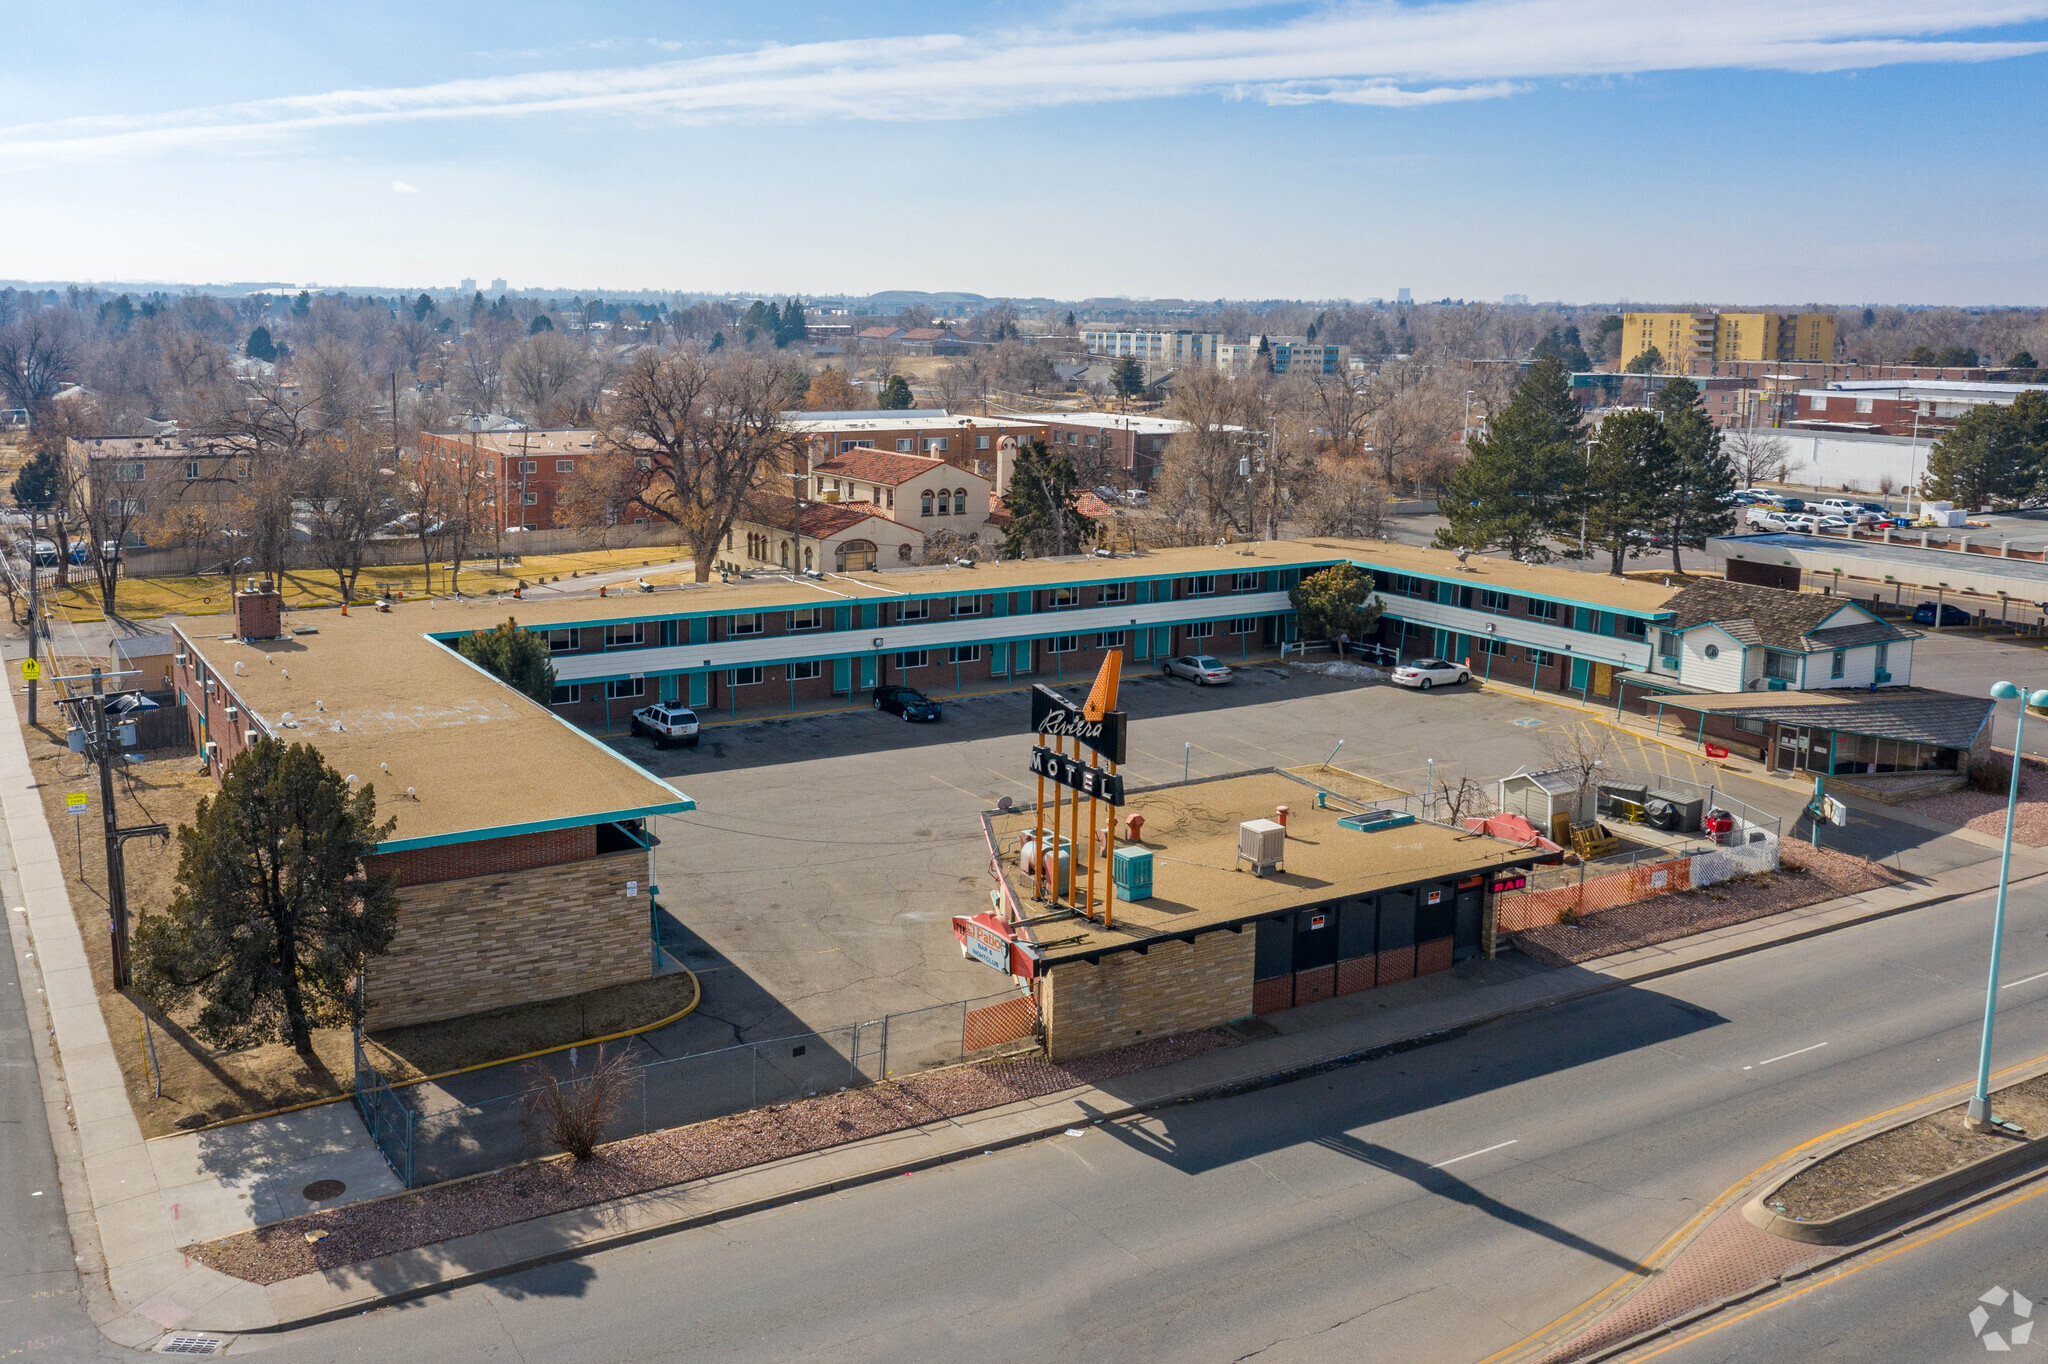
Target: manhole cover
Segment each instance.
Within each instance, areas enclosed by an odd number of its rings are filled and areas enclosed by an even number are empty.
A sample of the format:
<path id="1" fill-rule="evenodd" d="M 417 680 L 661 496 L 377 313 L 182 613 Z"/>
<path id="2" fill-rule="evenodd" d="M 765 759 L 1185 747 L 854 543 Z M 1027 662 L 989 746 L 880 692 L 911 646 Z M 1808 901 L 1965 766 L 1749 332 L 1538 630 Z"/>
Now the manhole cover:
<path id="1" fill-rule="evenodd" d="M 320 1201 L 337 1197 L 345 1191 L 346 1186 L 342 1181 L 330 1178 L 317 1180 L 302 1188 L 302 1197 L 309 1201 Z"/>

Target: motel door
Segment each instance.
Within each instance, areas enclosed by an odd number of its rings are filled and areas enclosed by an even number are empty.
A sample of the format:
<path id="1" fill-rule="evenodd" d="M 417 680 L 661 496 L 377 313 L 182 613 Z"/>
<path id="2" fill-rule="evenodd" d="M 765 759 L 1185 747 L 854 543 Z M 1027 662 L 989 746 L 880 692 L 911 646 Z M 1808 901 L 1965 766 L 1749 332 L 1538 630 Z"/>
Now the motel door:
<path id="1" fill-rule="evenodd" d="M 1480 948 L 1484 898 L 1483 877 L 1475 876 L 1459 881 L 1456 896 L 1454 939 L 1454 959 L 1461 960 L 1478 952 Z"/>
<path id="2" fill-rule="evenodd" d="M 1810 771 L 1826 774 L 1830 772 L 1831 730 L 1796 726 L 1780 726 L 1776 768 L 1781 771 L 1791 770 Z"/>

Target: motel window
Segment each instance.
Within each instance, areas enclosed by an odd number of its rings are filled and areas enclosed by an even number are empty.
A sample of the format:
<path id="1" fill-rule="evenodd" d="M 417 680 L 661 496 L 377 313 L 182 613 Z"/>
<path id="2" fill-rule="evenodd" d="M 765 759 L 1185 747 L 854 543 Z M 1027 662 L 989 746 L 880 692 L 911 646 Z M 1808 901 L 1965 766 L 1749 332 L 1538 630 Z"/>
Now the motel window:
<path id="1" fill-rule="evenodd" d="M 1115 632 L 1105 632 L 1097 636 L 1097 648 L 1106 650 L 1123 648 L 1126 641 L 1125 632 L 1117 631 Z"/>
<path id="2" fill-rule="evenodd" d="M 1128 601 L 1130 596 L 1130 583 L 1114 583 L 1101 586 L 1098 595 L 1098 604 L 1105 605 L 1121 604 Z"/>
<path id="3" fill-rule="evenodd" d="M 1506 612 L 1509 608 L 1509 594 L 1488 589 L 1480 589 L 1477 594 L 1478 609 L 1496 612 Z"/>
<path id="4" fill-rule="evenodd" d="M 1237 573 L 1234 578 L 1234 591 L 1242 593 L 1259 591 L 1263 585 L 1263 573 Z"/>
<path id="5" fill-rule="evenodd" d="M 547 633 L 550 653 L 576 652 L 580 650 L 580 631 L 573 628 L 564 630 L 555 630 Z"/>
<path id="6" fill-rule="evenodd" d="M 757 635 L 762 633 L 762 616 L 758 613 L 729 617 L 728 636 L 738 636 Z"/>
<path id="7" fill-rule="evenodd" d="M 572 473 L 575 467 L 573 459 L 561 459 L 556 461 L 555 468 L 556 472 L 562 474 Z"/>
<path id="8" fill-rule="evenodd" d="M 1661 658 L 1668 667 L 1676 669 L 1682 650 L 1680 633 L 1661 629 L 1658 633 L 1658 652 Z"/>
<path id="9" fill-rule="evenodd" d="M 1555 655 L 1547 651 L 1531 648 L 1527 648 L 1525 653 L 1528 663 L 1537 668 L 1552 666 L 1556 660 Z"/>
<path id="10" fill-rule="evenodd" d="M 788 627 L 790 631 L 800 631 L 821 628 L 825 625 L 827 620 L 826 613 L 830 608 L 795 609 L 790 612 Z"/>
<path id="11" fill-rule="evenodd" d="M 640 647 L 645 643 L 644 622 L 634 622 L 628 624 L 606 625 L 605 630 L 605 649 Z"/>
<path id="12" fill-rule="evenodd" d="M 579 699 L 579 686 L 574 683 L 564 685 L 557 685 L 553 688 L 551 703 L 557 705 L 576 703 Z"/>
<path id="13" fill-rule="evenodd" d="M 1769 678 L 1787 681 L 1797 681 L 1799 673 L 1799 660 L 1797 655 L 1767 649 L 1764 656 L 1764 675 Z"/>
<path id="14" fill-rule="evenodd" d="M 900 453 L 911 453 L 913 448 L 912 440 L 908 438 L 903 438 L 896 441 L 896 450 Z"/>
<path id="15" fill-rule="evenodd" d="M 815 680 L 821 676 L 821 662 L 813 660 L 795 662 L 790 665 L 790 677 L 792 681 Z"/>
<path id="16" fill-rule="evenodd" d="M 1214 628 L 1213 622 L 1197 622 L 1185 626 L 1183 632 L 1188 639 L 1206 639 L 1212 635 Z"/>
<path id="17" fill-rule="evenodd" d="M 933 516 L 933 509 L 934 495 L 929 489 L 921 493 L 921 515 L 926 517 Z"/>
<path id="18" fill-rule="evenodd" d="M 1488 637 L 1475 639 L 1480 652 L 1488 655 L 1499 656 L 1505 656 L 1509 654 L 1511 648 L 1505 642 L 1495 638 Z"/>
<path id="19" fill-rule="evenodd" d="M 764 681 L 764 669 L 759 666 L 737 668 L 732 671 L 732 686 L 747 686 L 759 684 Z"/>
<path id="20" fill-rule="evenodd" d="M 1766 724 L 1762 719 L 1750 718 L 1740 718 L 1735 721 L 1737 730 L 1745 733 L 1761 735 L 1765 732 Z"/>
<path id="21" fill-rule="evenodd" d="M 1843 679 L 1845 674 L 1846 650 L 1835 650 L 1832 655 L 1830 675 L 1831 679 Z"/>
<path id="22" fill-rule="evenodd" d="M 606 682 L 606 700 L 637 699 L 645 694 L 645 678 L 616 679 Z"/>
<path id="23" fill-rule="evenodd" d="M 1060 610 L 1073 608 L 1079 604 L 1078 590 L 1073 588 L 1058 588 L 1049 590 L 1047 604 L 1049 610 Z"/>
<path id="24" fill-rule="evenodd" d="M 990 437 L 986 435 L 981 435 L 976 437 L 976 444 L 975 448 L 978 450 L 987 450 L 991 447 Z"/>
<path id="25" fill-rule="evenodd" d="M 1054 637 L 1049 641 L 1049 652 L 1056 654 L 1079 651 L 1080 647 L 1079 636 L 1070 635 Z"/>
<path id="26" fill-rule="evenodd" d="M 906 671 L 925 668 L 928 664 L 928 651 L 922 650 L 900 652 L 897 657 L 897 665 L 899 670 Z"/>
<path id="27" fill-rule="evenodd" d="M 1240 635 L 1248 635 L 1255 632 L 1256 624 L 1254 618 L 1241 618 L 1229 621 L 1228 633 Z"/>
<path id="28" fill-rule="evenodd" d="M 978 645 L 956 646 L 950 651 L 951 655 L 950 661 L 955 664 L 968 664 L 981 662 L 982 646 Z"/>
<path id="29" fill-rule="evenodd" d="M 1622 616 L 1617 618 L 1620 631 L 1623 636 L 1639 640 L 1647 639 L 1648 623 L 1641 618 Z"/>
<path id="30" fill-rule="evenodd" d="M 1212 594 L 1215 590 L 1215 584 L 1213 575 L 1205 575 L 1186 579 L 1185 596 L 1199 596 Z"/>
<path id="31" fill-rule="evenodd" d="M 956 618 L 961 617 L 978 616 L 982 614 L 983 602 L 979 596 L 955 598 L 953 606 L 953 613 Z"/>
<path id="32" fill-rule="evenodd" d="M 1559 614 L 1558 603 L 1536 599 L 1532 597 L 1529 601 L 1529 609 L 1528 613 L 1531 618 L 1549 621 L 1557 621 Z"/>
<path id="33" fill-rule="evenodd" d="M 927 599 L 902 603 L 898 610 L 898 622 L 923 621 L 930 618 L 930 603 Z"/>

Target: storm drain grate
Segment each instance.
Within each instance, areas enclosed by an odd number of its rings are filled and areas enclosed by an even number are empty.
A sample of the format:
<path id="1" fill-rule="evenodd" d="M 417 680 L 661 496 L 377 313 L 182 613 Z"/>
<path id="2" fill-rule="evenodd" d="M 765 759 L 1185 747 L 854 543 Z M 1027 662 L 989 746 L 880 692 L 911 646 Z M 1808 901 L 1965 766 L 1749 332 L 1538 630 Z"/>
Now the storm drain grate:
<path id="1" fill-rule="evenodd" d="M 174 1335 L 159 1345 L 155 1352 L 168 1355 L 205 1356 L 215 1355 L 227 1343 L 219 1339 L 194 1335 Z"/>

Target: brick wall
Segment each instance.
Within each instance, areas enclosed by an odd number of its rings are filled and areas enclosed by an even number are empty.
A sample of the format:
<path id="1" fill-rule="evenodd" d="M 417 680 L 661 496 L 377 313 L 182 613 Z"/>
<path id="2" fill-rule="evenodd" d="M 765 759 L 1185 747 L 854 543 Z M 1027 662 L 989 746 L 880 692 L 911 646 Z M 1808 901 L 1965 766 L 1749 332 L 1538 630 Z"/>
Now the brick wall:
<path id="1" fill-rule="evenodd" d="M 544 867 L 597 856 L 597 827 L 580 827 L 376 855 L 365 860 L 366 871 L 373 876 L 395 876 L 400 887 Z"/>
<path id="2" fill-rule="evenodd" d="M 646 854 L 632 850 L 543 868 L 416 885 L 400 891 L 397 933 L 389 953 L 372 961 L 365 979 L 368 1027 L 403 1026 L 564 996 L 648 977 L 651 971 L 648 897 L 626 897 L 626 881 L 646 878 Z"/>
<path id="3" fill-rule="evenodd" d="M 1050 1055 L 1063 1060 L 1138 1041 L 1230 1022 L 1253 1013 L 1252 986 L 1255 934 L 1248 930 L 1237 933 L 1222 931 L 1201 935 L 1192 943 L 1172 941 L 1152 945 L 1147 953 L 1124 952 L 1105 956 L 1098 965 L 1070 961 L 1053 967 L 1046 976 L 1040 997 Z"/>

